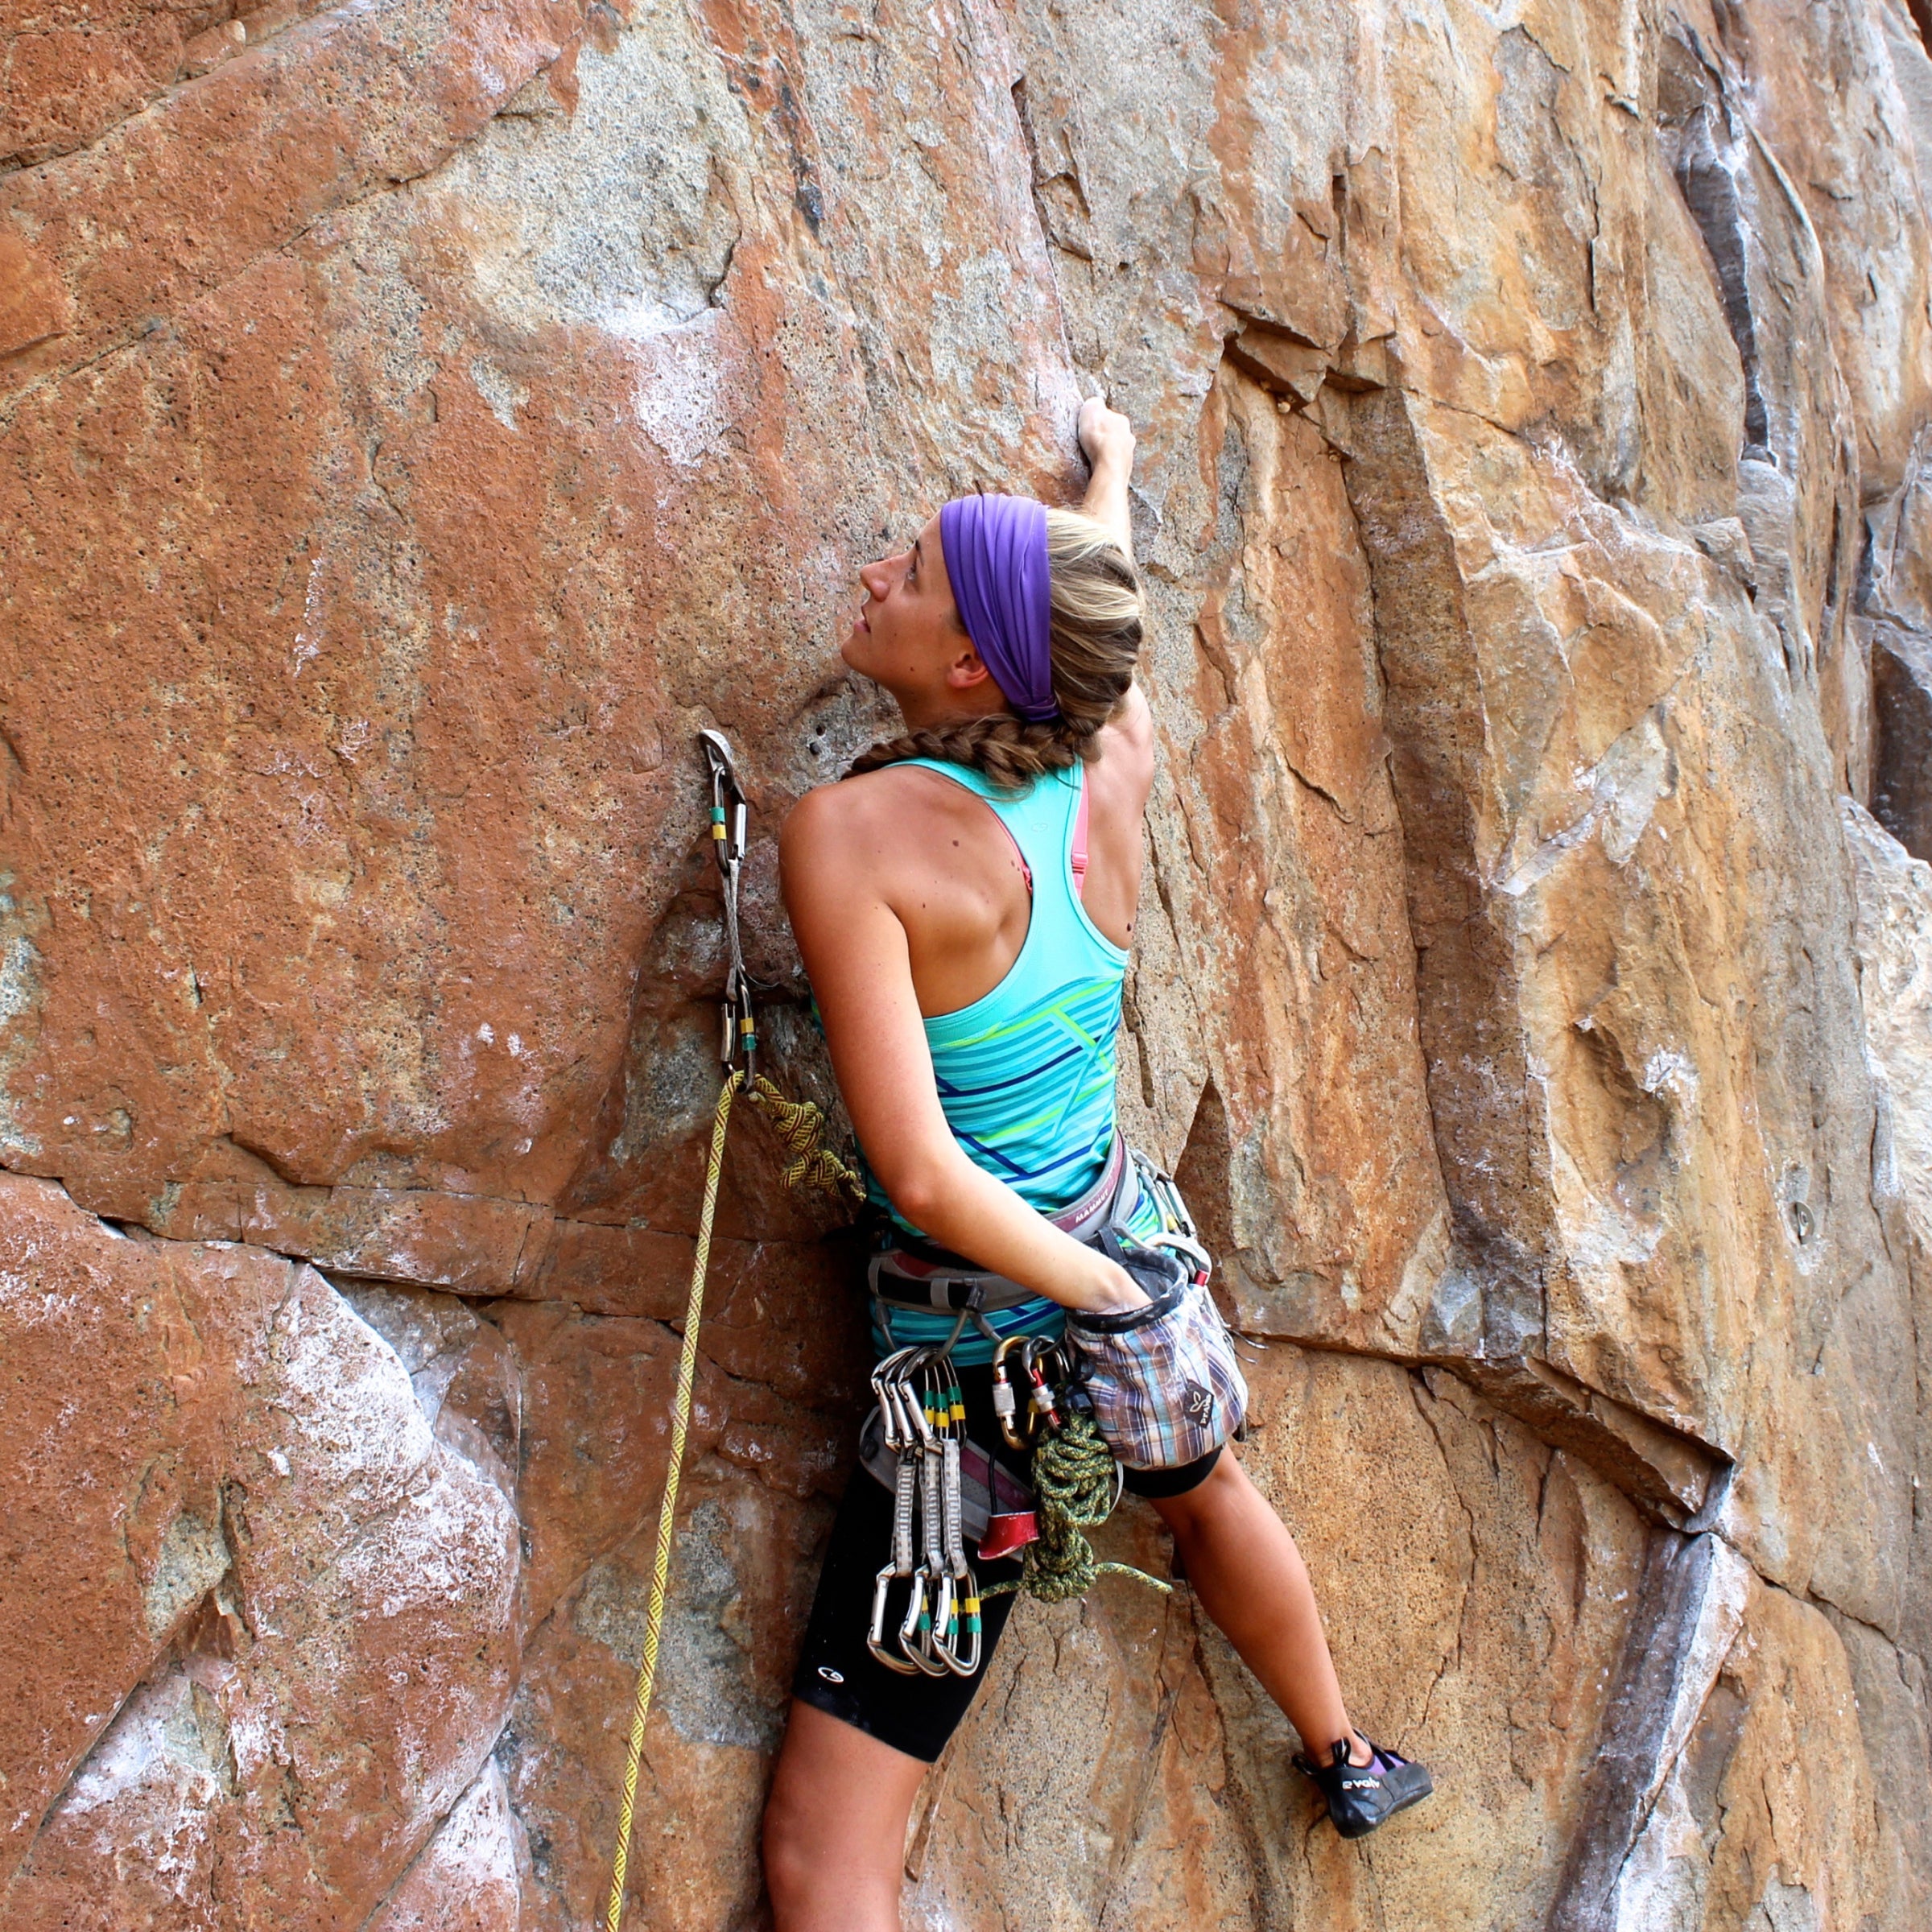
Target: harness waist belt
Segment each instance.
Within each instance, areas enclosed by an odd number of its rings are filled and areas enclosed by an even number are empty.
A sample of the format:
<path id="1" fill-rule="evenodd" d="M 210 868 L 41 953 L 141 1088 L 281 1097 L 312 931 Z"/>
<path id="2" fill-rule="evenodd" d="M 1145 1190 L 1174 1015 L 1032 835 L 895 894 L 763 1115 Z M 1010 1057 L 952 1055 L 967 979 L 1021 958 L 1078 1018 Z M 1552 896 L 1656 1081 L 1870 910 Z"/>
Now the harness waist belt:
<path id="1" fill-rule="evenodd" d="M 956 1313 L 1005 1310 L 1039 1298 L 1038 1292 L 977 1266 L 960 1255 L 901 1232 L 892 1246 L 870 1259 L 867 1282 L 873 1297 L 888 1306 Z M 1117 1129 L 1100 1178 L 1077 1200 L 1045 1218 L 1076 1241 L 1087 1241 L 1132 1212 L 1138 1194 L 1138 1180 L 1124 1138 Z"/>

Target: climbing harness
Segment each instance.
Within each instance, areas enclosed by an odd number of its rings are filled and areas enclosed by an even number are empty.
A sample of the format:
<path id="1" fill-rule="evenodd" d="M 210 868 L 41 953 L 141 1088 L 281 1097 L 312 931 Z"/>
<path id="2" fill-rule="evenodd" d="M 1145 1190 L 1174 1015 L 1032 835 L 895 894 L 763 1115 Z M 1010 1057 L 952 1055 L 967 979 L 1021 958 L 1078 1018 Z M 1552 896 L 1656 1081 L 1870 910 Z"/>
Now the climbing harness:
<path id="1" fill-rule="evenodd" d="M 896 1461 L 890 1482 L 895 1501 L 892 1557 L 877 1579 L 868 1646 L 881 1662 L 894 1670 L 923 1669 L 934 1649 L 910 1647 L 902 1633 L 898 1657 L 886 1641 L 886 1603 L 895 1582 L 913 1574 L 910 1515 L 922 1444 L 897 1422 L 888 1405 L 893 1377 L 916 1370 L 923 1356 L 935 1356 L 951 1364 L 948 1352 L 970 1319 L 995 1345 L 992 1378 L 994 1413 L 1009 1449 L 1034 1452 L 1032 1507 L 999 1510 L 993 1459 L 989 1455 L 985 1529 L 978 1547 L 982 1562 L 1021 1554 L 1022 1579 L 989 1587 L 986 1596 L 1020 1589 L 1049 1602 L 1082 1595 L 1103 1572 L 1129 1575 L 1165 1591 L 1171 1587 L 1128 1565 L 1098 1562 L 1084 1532 L 1109 1517 L 1122 1490 L 1123 1474 L 1088 1415 L 1077 1412 L 1072 1362 L 1043 1338 L 1024 1335 L 1002 1338 L 985 1317 L 1035 1298 L 1035 1291 L 895 1228 L 867 1270 L 876 1322 L 890 1347 L 894 1307 L 953 1312 L 952 1333 L 937 1348 L 899 1349 L 882 1362 L 873 1382 L 881 1396 L 879 1439 Z M 1078 1200 L 1047 1218 L 1075 1238 L 1089 1242 L 1133 1212 L 1145 1163 L 1117 1133 L 1099 1178 Z M 1010 1377 L 1009 1361 L 1017 1362 L 1028 1388 L 1024 1415 Z M 970 1675 L 980 1660 L 976 1600 L 970 1666 L 951 1666 Z M 922 1585 L 914 1574 L 906 1629 L 917 1616 Z M 867 1458 L 867 1467 L 885 1480 L 877 1460 Z"/>
<path id="2" fill-rule="evenodd" d="M 896 1308 L 955 1313 L 957 1319 L 946 1347 L 951 1348 L 970 1320 L 996 1346 L 1002 1339 L 985 1315 L 1039 1298 L 1036 1291 L 895 1227 L 884 1230 L 881 1246 L 868 1263 L 868 1285 L 876 1320 L 890 1347 L 894 1341 L 890 1314 Z M 1089 1243 L 1106 1227 L 1124 1221 L 1135 1204 L 1137 1171 L 1125 1140 L 1117 1133 L 1098 1179 L 1075 1202 L 1045 1218 L 1075 1240 Z"/>
<path id="3" fill-rule="evenodd" d="M 1099 1246 L 1134 1274 L 1151 1297 L 1146 1307 L 1096 1317 L 1069 1311 L 1062 1344 L 1030 1335 L 998 1336 L 985 1315 L 1033 1298 L 1033 1291 L 897 1229 L 868 1269 L 876 1322 L 890 1344 L 894 1307 L 955 1312 L 950 1348 L 970 1319 L 994 1343 L 991 1402 L 1007 1448 L 1031 1456 L 1032 1508 L 1001 1513 L 989 1501 L 980 1560 L 1021 1554 L 1022 1577 L 986 1587 L 986 1597 L 1019 1589 L 1048 1602 L 1083 1596 L 1101 1574 L 1125 1575 L 1166 1591 L 1171 1587 L 1133 1567 L 1098 1559 L 1085 1533 L 1109 1519 L 1125 1487 L 1124 1459 L 1140 1467 L 1178 1467 L 1198 1459 L 1241 1427 L 1247 1396 L 1228 1333 L 1206 1288 L 1212 1261 L 1173 1179 L 1117 1135 L 1100 1178 L 1081 1199 L 1050 1218 L 1075 1239 Z M 1137 1237 L 1127 1232 L 1141 1199 L 1151 1200 L 1159 1227 Z M 895 1541 L 893 1566 L 881 1571 L 873 1623 L 902 1554 Z M 896 1496 L 907 1494 L 910 1467 L 902 1453 L 892 1484 Z"/>
<path id="4" fill-rule="evenodd" d="M 621 1932 L 630 1851 L 634 1834 L 639 1772 L 662 1639 L 679 1491 L 693 1402 L 699 1331 L 728 1125 L 733 1098 L 743 1089 L 772 1122 L 790 1156 L 782 1173 L 786 1184 L 864 1195 L 860 1177 L 824 1144 L 824 1113 L 810 1102 L 791 1102 L 756 1067 L 757 1036 L 753 980 L 744 963 L 738 915 L 740 875 L 745 850 L 747 804 L 726 739 L 708 729 L 700 734 L 710 770 L 713 846 L 721 877 L 728 958 L 720 1054 L 726 1073 L 714 1114 L 675 1391 L 666 1478 L 657 1525 L 642 1653 L 632 1705 L 612 1880 L 605 1913 L 606 1932 Z"/>

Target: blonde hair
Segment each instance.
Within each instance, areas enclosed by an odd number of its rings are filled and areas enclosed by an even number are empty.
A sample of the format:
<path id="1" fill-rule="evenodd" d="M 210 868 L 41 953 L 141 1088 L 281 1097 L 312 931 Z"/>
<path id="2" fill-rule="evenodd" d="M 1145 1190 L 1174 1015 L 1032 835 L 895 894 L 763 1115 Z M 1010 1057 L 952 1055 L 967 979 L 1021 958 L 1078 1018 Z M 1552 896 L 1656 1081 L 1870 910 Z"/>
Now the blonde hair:
<path id="1" fill-rule="evenodd" d="M 1143 635 L 1143 602 L 1140 581 L 1132 563 L 1108 527 L 1080 511 L 1049 506 L 1046 510 L 1051 617 L 1051 676 L 1059 717 L 1043 722 L 1025 721 L 1009 711 L 938 729 L 916 730 L 875 744 L 852 762 L 848 776 L 914 758 L 934 758 L 970 766 L 1005 790 L 1020 790 L 1039 775 L 1098 756 L 1097 734 L 1116 712 L 1131 684 Z"/>

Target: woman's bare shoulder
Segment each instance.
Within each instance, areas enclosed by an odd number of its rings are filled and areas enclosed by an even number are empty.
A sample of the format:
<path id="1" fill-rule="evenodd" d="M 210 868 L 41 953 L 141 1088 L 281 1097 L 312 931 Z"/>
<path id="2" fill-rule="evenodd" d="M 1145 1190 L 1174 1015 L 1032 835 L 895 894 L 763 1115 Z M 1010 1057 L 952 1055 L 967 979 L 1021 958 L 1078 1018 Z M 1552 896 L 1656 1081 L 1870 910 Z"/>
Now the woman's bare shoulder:
<path id="1" fill-rule="evenodd" d="M 912 802 L 927 798 L 935 776 L 921 768 L 894 765 L 820 785 L 802 795 L 786 814 L 781 836 L 789 840 L 836 836 L 839 832 L 861 830 L 904 812 Z"/>
<path id="2" fill-rule="evenodd" d="M 835 873 L 848 882 L 861 873 L 882 886 L 895 866 L 927 841 L 924 834 L 938 832 L 935 818 L 953 807 L 955 797 L 972 802 L 962 789 L 921 768 L 892 766 L 821 786 L 802 795 L 786 815 L 780 832 L 780 862 L 788 873 Z"/>

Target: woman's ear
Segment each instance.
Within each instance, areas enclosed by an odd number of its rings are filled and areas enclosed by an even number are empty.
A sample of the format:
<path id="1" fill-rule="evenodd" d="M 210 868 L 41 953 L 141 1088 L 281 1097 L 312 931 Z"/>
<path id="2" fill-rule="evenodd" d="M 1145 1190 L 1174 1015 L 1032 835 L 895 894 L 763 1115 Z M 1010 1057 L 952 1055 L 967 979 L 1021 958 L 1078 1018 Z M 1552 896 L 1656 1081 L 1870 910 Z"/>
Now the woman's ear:
<path id="1" fill-rule="evenodd" d="M 963 692 L 976 691 L 991 681 L 991 673 L 976 650 L 970 644 L 947 664 L 945 676 L 948 689 Z"/>

